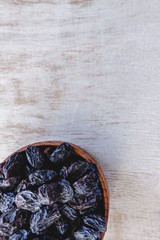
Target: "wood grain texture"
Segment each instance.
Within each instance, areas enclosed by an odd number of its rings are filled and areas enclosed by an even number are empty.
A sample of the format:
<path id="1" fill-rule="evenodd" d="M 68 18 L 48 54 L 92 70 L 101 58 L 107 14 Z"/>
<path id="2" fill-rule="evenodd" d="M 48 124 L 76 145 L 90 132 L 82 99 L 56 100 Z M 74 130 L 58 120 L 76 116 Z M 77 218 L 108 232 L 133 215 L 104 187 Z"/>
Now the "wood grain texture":
<path id="1" fill-rule="evenodd" d="M 90 152 L 100 164 L 108 181 L 110 192 L 110 212 L 108 228 L 105 240 L 160 240 L 160 145 L 160 109 L 160 65 L 159 61 L 160 51 L 160 17 L 159 13 L 160 5 L 159 0 L 136 0 L 132 1 L 114 0 L 45 0 L 0 0 L 0 139 L 1 161 L 16 149 L 33 142 L 49 140 L 62 140 L 69 141 L 78 145 Z"/>

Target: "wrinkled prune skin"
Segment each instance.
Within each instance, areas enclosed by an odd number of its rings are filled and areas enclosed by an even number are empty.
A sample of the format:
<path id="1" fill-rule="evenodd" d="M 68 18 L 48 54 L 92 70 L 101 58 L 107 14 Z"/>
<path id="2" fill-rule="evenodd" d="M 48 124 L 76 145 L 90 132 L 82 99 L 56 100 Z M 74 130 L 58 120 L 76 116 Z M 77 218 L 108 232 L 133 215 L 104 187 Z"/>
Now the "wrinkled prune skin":
<path id="1" fill-rule="evenodd" d="M 85 176 L 74 183 L 73 186 L 75 193 L 79 196 L 86 196 L 86 197 L 91 195 L 95 193 L 99 188 L 98 186 L 99 182 L 99 177 L 97 173 L 93 172 L 90 173 L 86 175 Z"/>
<path id="2" fill-rule="evenodd" d="M 60 219 L 56 221 L 55 225 L 57 232 L 61 234 L 62 235 L 66 234 L 65 233 L 68 229 L 68 223 L 61 217 Z"/>
<path id="3" fill-rule="evenodd" d="M 96 230 L 101 232 L 105 232 L 107 230 L 106 225 L 106 223 L 105 218 L 100 215 L 96 214 L 90 214 L 88 215 L 83 217 L 83 221 L 86 226 L 89 227 L 90 227 Z"/>
<path id="4" fill-rule="evenodd" d="M 67 177 L 68 179 L 68 171 L 66 166 L 62 166 L 64 167 L 60 170 L 59 174 L 60 178 L 66 179 Z"/>
<path id="5" fill-rule="evenodd" d="M 75 240 L 95 240 L 100 239 L 100 235 L 99 231 L 96 231 L 90 228 L 88 228 L 84 226 L 82 226 L 82 228 L 74 233 L 74 236 Z"/>
<path id="6" fill-rule="evenodd" d="M 3 237 L 7 237 L 11 235 L 12 233 L 13 235 L 14 229 L 14 228 L 8 224 L 3 224 L 1 225 L 0 226 L 0 236 Z"/>
<path id="7" fill-rule="evenodd" d="M 65 204 L 61 207 L 60 211 L 62 214 L 63 215 L 72 221 L 76 220 L 78 217 L 77 211 L 75 210 L 67 204 Z"/>
<path id="8" fill-rule="evenodd" d="M 28 211 L 22 210 L 20 210 L 15 208 L 7 212 L 2 214 L 0 217 L 0 225 L 6 225 L 11 226 L 15 229 L 20 229 L 24 227 L 27 227 L 29 223 L 30 213 Z"/>
<path id="9" fill-rule="evenodd" d="M 80 211 L 85 210 L 90 208 L 95 209 L 97 208 L 97 199 L 95 194 L 93 194 L 91 195 L 89 197 L 85 196 L 78 197 L 80 196 L 78 195 L 79 196 L 75 195 L 74 198 L 70 201 L 68 203 L 73 209 L 78 210 Z"/>
<path id="10" fill-rule="evenodd" d="M 68 173 L 69 179 L 71 182 L 75 182 L 76 181 L 82 177 L 84 176 L 91 171 L 95 170 L 96 169 L 96 165 L 83 160 L 79 160 L 77 161 L 72 164 L 71 165 L 68 169 Z"/>
<path id="11" fill-rule="evenodd" d="M 52 154 L 51 154 L 49 158 L 51 162 L 53 162 L 55 164 L 61 164 L 65 162 L 69 157 L 71 157 L 74 152 L 74 151 L 70 144 L 69 144 L 65 142 L 63 143 L 54 150 Z"/>
<path id="12" fill-rule="evenodd" d="M 46 169 L 44 170 L 37 170 L 29 175 L 29 177 L 28 175 L 29 181 L 31 185 L 35 185 L 39 186 L 46 183 L 53 181 L 53 179 L 55 179 L 57 175 L 57 173 L 55 171 Z"/>
<path id="13" fill-rule="evenodd" d="M 29 232 L 25 230 L 19 230 L 21 231 L 17 231 L 10 236 L 8 240 L 27 240 L 29 235 Z"/>
<path id="14" fill-rule="evenodd" d="M 27 178 L 31 173 L 35 171 L 35 169 L 30 165 L 29 164 L 28 162 L 25 168 L 25 174 Z"/>
<path id="15" fill-rule="evenodd" d="M 27 210 L 33 212 L 38 211 L 41 205 L 38 201 L 38 197 L 37 193 L 32 192 L 28 190 L 20 192 L 16 195 L 15 202 L 18 208 Z"/>
<path id="16" fill-rule="evenodd" d="M 79 214 L 82 215 L 86 215 L 96 212 L 98 212 L 97 203 L 94 203 L 92 207 L 90 207 L 79 210 Z M 101 206 L 103 206 L 102 204 Z"/>
<path id="17" fill-rule="evenodd" d="M 11 156 L 5 163 L 3 166 L 3 173 L 6 179 L 12 177 L 19 176 L 23 176 L 24 174 L 25 169 L 24 167 L 26 164 L 26 160 L 25 153 L 23 152 L 17 152 Z"/>
<path id="18" fill-rule="evenodd" d="M 18 193 L 26 190 L 30 187 L 30 183 L 26 181 L 28 180 L 24 179 L 19 183 L 19 184 L 16 189 L 17 194 Z"/>
<path id="19" fill-rule="evenodd" d="M 62 179 L 59 183 L 58 181 L 59 192 L 60 190 L 60 195 L 59 202 L 64 203 L 68 202 L 69 201 L 73 198 L 74 193 L 72 188 L 69 182 L 64 179 Z"/>
<path id="20" fill-rule="evenodd" d="M 42 233 L 54 223 L 61 217 L 61 215 L 60 213 L 57 205 L 52 205 L 54 206 L 49 206 L 43 207 L 36 212 L 37 213 L 32 214 L 30 224 L 30 228 L 32 232 L 37 234 Z"/>
<path id="21" fill-rule="evenodd" d="M 0 180 L 1 180 L 5 179 L 4 172 L 3 174 L 3 169 L 1 167 L 0 172 Z"/>
<path id="22" fill-rule="evenodd" d="M 40 203 L 44 205 L 51 205 L 56 202 L 60 199 L 60 193 L 58 185 L 55 183 L 51 183 L 49 184 L 45 184 L 38 188 L 38 198 Z"/>
<path id="23" fill-rule="evenodd" d="M 15 201 L 15 195 L 12 193 L 0 193 L 0 212 L 4 213 L 12 209 L 13 207 L 14 209 L 14 205 L 13 205 Z"/>
<path id="24" fill-rule="evenodd" d="M 16 229 L 20 229 L 24 227 L 28 226 L 29 222 L 29 220 L 30 216 L 28 212 L 14 208 L 14 209 L 11 210 L 7 212 L 2 214 L 0 217 L 0 235 L 3 236 L 8 236 L 12 234 Z"/>
<path id="25" fill-rule="evenodd" d="M 0 191 L 10 191 L 14 189 L 19 183 L 20 181 L 20 177 L 16 176 L 18 177 L 11 177 L 7 179 L 1 180 L 0 181 Z"/>
<path id="26" fill-rule="evenodd" d="M 45 163 L 45 157 L 43 153 L 39 147 L 33 146 L 29 146 L 26 150 L 26 156 L 29 163 L 34 169 L 42 169 L 44 167 Z"/>

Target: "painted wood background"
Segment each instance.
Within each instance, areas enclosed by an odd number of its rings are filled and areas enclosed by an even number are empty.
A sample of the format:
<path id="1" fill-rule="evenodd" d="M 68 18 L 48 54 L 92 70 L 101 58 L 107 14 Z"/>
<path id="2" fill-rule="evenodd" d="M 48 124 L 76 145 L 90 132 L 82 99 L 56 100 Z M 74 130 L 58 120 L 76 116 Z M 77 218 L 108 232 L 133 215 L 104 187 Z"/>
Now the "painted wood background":
<path id="1" fill-rule="evenodd" d="M 105 240 L 160 240 L 160 234 L 160 11 L 160 0 L 154 0 L 97 0 L 0 0 L 0 142 L 1 160 L 20 147 L 37 141 L 50 140 L 63 140 L 72 142 L 82 147 L 92 154 L 101 165 L 103 169 L 109 185 L 111 202 L 108 229 Z"/>

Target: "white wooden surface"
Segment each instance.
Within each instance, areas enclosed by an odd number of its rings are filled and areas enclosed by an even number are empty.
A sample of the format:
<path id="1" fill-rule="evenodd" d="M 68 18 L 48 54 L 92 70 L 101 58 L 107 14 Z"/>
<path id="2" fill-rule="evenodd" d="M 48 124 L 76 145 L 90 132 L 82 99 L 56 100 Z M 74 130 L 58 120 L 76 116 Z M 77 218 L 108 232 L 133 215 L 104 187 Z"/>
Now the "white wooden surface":
<path id="1" fill-rule="evenodd" d="M 0 0 L 0 143 L 1 161 L 19 147 L 33 142 L 47 140 L 63 140 L 72 142 L 84 148 L 94 156 L 103 168 L 109 185 L 111 201 L 108 229 L 105 240 L 160 240 L 160 234 L 160 11 L 160 0 L 126 0 L 15 0 Z"/>

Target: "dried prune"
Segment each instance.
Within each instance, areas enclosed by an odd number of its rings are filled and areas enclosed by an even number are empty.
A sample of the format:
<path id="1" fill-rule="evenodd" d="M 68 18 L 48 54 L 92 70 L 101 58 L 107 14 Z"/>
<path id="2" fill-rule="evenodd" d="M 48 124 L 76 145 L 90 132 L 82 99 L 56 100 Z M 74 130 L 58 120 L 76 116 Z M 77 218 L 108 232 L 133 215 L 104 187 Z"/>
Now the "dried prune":
<path id="1" fill-rule="evenodd" d="M 57 232 L 61 234 L 62 235 L 66 234 L 65 233 L 68 229 L 68 223 L 61 217 L 60 219 L 56 221 L 55 225 Z"/>
<path id="2" fill-rule="evenodd" d="M 18 177 L 11 177 L 7 179 L 3 180 L 0 180 L 0 190 L 3 191 L 10 191 L 14 189 L 19 183 L 20 181 L 20 177 L 16 176 Z"/>
<path id="3" fill-rule="evenodd" d="M 89 196 L 93 194 L 99 187 L 98 186 L 99 181 L 99 177 L 97 173 L 93 172 L 90 173 L 86 175 L 85 176 L 74 183 L 73 186 L 74 189 L 76 194 L 80 196 Z"/>
<path id="4" fill-rule="evenodd" d="M 39 202 L 38 201 L 38 195 L 35 193 L 28 190 L 20 192 L 16 195 L 15 202 L 18 208 L 27 210 L 33 212 L 37 211 L 38 209 L 39 211 L 40 206 L 41 206 Z"/>
<path id="5" fill-rule="evenodd" d="M 85 215 L 90 214 L 96 212 L 98 212 L 97 206 L 98 208 L 96 201 L 95 204 L 94 202 L 92 207 L 86 207 L 86 205 L 84 209 L 80 209 L 79 212 L 80 215 Z M 102 204 L 101 206 L 103 206 Z"/>
<path id="6" fill-rule="evenodd" d="M 27 190 L 30 185 L 29 181 L 28 183 L 26 179 L 23 179 L 19 184 L 17 187 L 16 192 L 19 193 L 19 192 Z"/>
<path id="7" fill-rule="evenodd" d="M 57 175 L 57 173 L 55 171 L 46 169 L 44 170 L 37 170 L 29 175 L 28 177 L 31 184 L 32 185 L 36 185 L 38 186 L 48 182 L 53 181 L 53 180 Z"/>
<path id="8" fill-rule="evenodd" d="M 3 173 L 6 179 L 7 178 L 8 178 L 16 176 L 23 176 L 24 172 L 24 166 L 26 165 L 26 161 L 25 154 L 24 152 L 17 152 L 11 156 L 5 163 L 3 166 Z"/>
<path id="9" fill-rule="evenodd" d="M 8 224 L 3 224 L 1 225 L 0 223 L 0 236 L 3 237 L 7 237 L 11 235 L 11 233 L 12 235 L 14 231 L 14 227 L 13 227 Z"/>
<path id="10" fill-rule="evenodd" d="M 0 225 L 9 225 L 13 227 L 15 228 L 13 229 L 20 229 L 27 226 L 29 222 L 29 219 L 30 215 L 28 211 L 23 210 L 14 208 L 7 212 L 2 214 L 0 217 Z"/>
<path id="11" fill-rule="evenodd" d="M 35 171 L 35 170 L 31 165 L 30 166 L 28 162 L 27 165 L 25 167 L 25 175 L 28 177 L 31 173 Z"/>
<path id="12" fill-rule="evenodd" d="M 68 171 L 66 166 L 62 166 L 64 167 L 60 170 L 59 175 L 60 177 L 66 179 L 68 176 Z"/>
<path id="13" fill-rule="evenodd" d="M 75 240 L 85 240 L 83 239 L 88 240 L 95 240 L 100 239 L 100 235 L 99 231 L 96 231 L 90 228 L 88 228 L 84 226 L 82 226 L 82 228 L 75 232 L 74 231 L 74 236 Z"/>
<path id="14" fill-rule="evenodd" d="M 73 209 L 78 210 L 80 211 L 85 210 L 89 208 L 96 209 L 97 207 L 97 200 L 95 195 L 93 194 L 88 197 L 86 196 L 82 196 L 80 197 L 75 195 L 73 199 L 67 203 L 73 208 Z"/>
<path id="15" fill-rule="evenodd" d="M 15 195 L 12 193 L 0 193 L 0 212 L 4 213 L 12 209 L 13 207 L 14 209 L 13 203 L 14 205 L 15 199 Z"/>
<path id="16" fill-rule="evenodd" d="M 73 182 L 76 181 L 87 174 L 90 171 L 95 169 L 96 167 L 96 165 L 92 163 L 86 162 L 88 161 L 79 160 L 77 161 L 72 164 L 71 165 L 68 169 L 69 180 Z"/>
<path id="17" fill-rule="evenodd" d="M 73 221 L 77 219 L 78 217 L 77 211 L 75 210 L 67 204 L 64 204 L 61 208 L 61 213 L 66 217 L 71 220 L 73 220 Z"/>
<path id="18" fill-rule="evenodd" d="M 4 172 L 3 174 L 3 169 L 1 167 L 0 172 L 0 180 L 1 180 L 5 179 Z"/>
<path id="19" fill-rule="evenodd" d="M 64 179 L 63 179 L 59 182 L 58 183 L 59 190 L 60 192 L 60 196 L 59 201 L 63 203 L 65 203 L 69 201 L 73 198 L 74 193 L 72 188 L 69 182 Z"/>
<path id="20" fill-rule="evenodd" d="M 26 156 L 29 163 L 34 169 L 42 169 L 44 167 L 45 163 L 45 157 L 43 153 L 39 147 L 33 146 L 29 146 L 26 150 Z"/>
<path id="21" fill-rule="evenodd" d="M 37 213 L 32 214 L 30 224 L 30 228 L 32 232 L 37 234 L 41 233 L 49 227 L 58 220 L 61 216 L 57 205 L 52 205 L 54 206 L 49 206 L 43 207 L 36 212 Z"/>
<path id="22" fill-rule="evenodd" d="M 29 217 L 28 212 L 14 208 L 14 209 L 11 210 L 7 212 L 2 214 L 0 217 L 0 235 L 3 236 L 7 236 L 12 234 L 16 229 L 20 229 L 28 225 Z M 8 233 L 7 231 L 8 229 Z"/>
<path id="23" fill-rule="evenodd" d="M 63 143 L 55 149 L 51 155 L 50 156 L 50 161 L 51 161 L 56 164 L 61 164 L 65 162 L 69 157 L 71 157 L 74 151 L 70 144 L 69 144 L 65 142 L 66 143 Z"/>
<path id="24" fill-rule="evenodd" d="M 27 240 L 29 235 L 29 232 L 25 230 L 21 230 L 17 231 L 10 236 L 8 240 Z"/>
<path id="25" fill-rule="evenodd" d="M 58 201 L 60 197 L 60 194 L 58 184 L 54 183 L 49 183 L 51 184 L 45 184 L 38 188 L 38 194 L 39 202 L 44 205 L 50 205 Z"/>
<path id="26" fill-rule="evenodd" d="M 90 227 L 96 230 L 101 232 L 105 232 L 107 230 L 106 227 L 106 223 L 105 218 L 100 215 L 96 214 L 90 214 L 88 215 L 83 217 L 83 221 L 86 226 L 89 227 Z"/>

